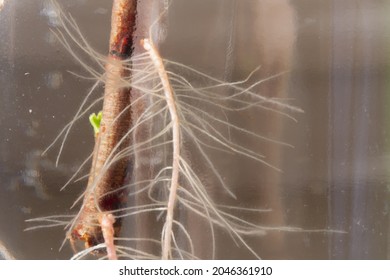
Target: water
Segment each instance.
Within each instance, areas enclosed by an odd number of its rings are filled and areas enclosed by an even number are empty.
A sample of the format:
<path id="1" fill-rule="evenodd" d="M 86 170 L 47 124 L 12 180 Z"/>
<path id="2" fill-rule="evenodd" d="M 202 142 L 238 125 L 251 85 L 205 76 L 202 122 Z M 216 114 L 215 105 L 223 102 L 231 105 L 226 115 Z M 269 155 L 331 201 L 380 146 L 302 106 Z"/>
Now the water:
<path id="1" fill-rule="evenodd" d="M 292 145 L 294 149 L 267 144 L 234 132 L 230 136 L 255 150 L 264 151 L 272 162 L 282 169 L 281 173 L 237 155 L 215 159 L 225 178 L 236 194 L 238 206 L 272 208 L 272 212 L 259 215 L 240 213 L 241 216 L 265 225 L 298 227 L 306 230 L 315 229 L 342 230 L 346 233 L 272 232 L 261 238 L 247 238 L 262 258 L 321 259 L 387 259 L 389 255 L 389 143 L 388 52 L 390 28 L 387 19 L 390 7 L 387 1 L 336 1 L 287 1 L 261 1 L 257 7 L 253 1 L 173 1 L 167 25 L 168 36 L 161 46 L 163 56 L 190 66 L 222 79 L 233 81 L 244 79 L 256 66 L 263 66 L 254 79 L 289 71 L 285 76 L 263 84 L 259 89 L 265 95 L 291 98 L 293 103 L 304 110 L 305 114 L 293 114 L 297 122 L 252 111 L 227 116 L 230 121 L 259 133 L 274 136 Z M 73 76 L 67 71 L 82 72 L 82 68 L 72 60 L 50 31 L 57 23 L 44 0 L 16 1 L 8 0 L 0 14 L 0 35 L 3 39 L 0 49 L 0 83 L 2 90 L 0 106 L 0 240 L 16 258 L 27 259 L 69 258 L 72 254 L 68 245 L 58 253 L 65 232 L 60 228 L 24 232 L 26 219 L 43 216 L 73 212 L 68 208 L 85 187 L 84 181 L 72 185 L 64 192 L 58 191 L 92 149 L 94 138 L 87 121 L 81 122 L 72 132 L 58 167 L 54 166 L 56 150 L 41 158 L 41 153 L 76 111 L 90 83 Z M 60 1 L 64 8 L 72 14 L 89 42 L 101 53 L 107 52 L 111 6 L 109 1 Z M 253 258 L 248 252 L 236 247 L 227 234 L 218 232 L 217 258 Z M 202 256 L 208 257 L 209 243 L 200 237 L 195 241 Z M 213 197 L 223 202 L 233 202 L 219 188 L 210 190 Z"/>

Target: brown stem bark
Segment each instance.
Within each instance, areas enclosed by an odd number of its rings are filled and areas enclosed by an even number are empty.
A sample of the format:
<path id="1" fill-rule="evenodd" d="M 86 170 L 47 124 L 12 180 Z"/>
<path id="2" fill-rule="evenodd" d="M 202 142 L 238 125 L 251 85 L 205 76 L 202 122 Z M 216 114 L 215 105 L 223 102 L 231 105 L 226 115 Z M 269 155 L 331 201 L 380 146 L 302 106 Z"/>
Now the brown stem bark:
<path id="1" fill-rule="evenodd" d="M 119 153 L 131 144 L 131 137 L 123 139 L 132 126 L 131 102 L 132 96 L 130 87 L 121 87 L 121 79 L 130 76 L 129 65 L 124 67 L 123 60 L 130 58 L 133 52 L 133 33 L 136 27 L 137 0 L 114 0 L 113 3 L 109 55 L 106 67 L 106 82 L 104 95 L 103 114 L 100 130 L 96 138 L 92 165 L 82 207 L 78 216 L 73 225 L 70 237 L 72 241 L 79 240 L 85 241 L 85 247 L 91 247 L 104 241 L 99 219 L 102 212 L 120 209 L 126 199 L 126 191 L 117 189 L 122 187 L 129 168 L 132 168 L 133 163 L 130 157 L 121 158 L 110 163 L 108 168 L 105 166 L 112 156 Z M 121 226 L 121 219 L 116 219 L 114 226 L 114 236 L 117 236 Z"/>

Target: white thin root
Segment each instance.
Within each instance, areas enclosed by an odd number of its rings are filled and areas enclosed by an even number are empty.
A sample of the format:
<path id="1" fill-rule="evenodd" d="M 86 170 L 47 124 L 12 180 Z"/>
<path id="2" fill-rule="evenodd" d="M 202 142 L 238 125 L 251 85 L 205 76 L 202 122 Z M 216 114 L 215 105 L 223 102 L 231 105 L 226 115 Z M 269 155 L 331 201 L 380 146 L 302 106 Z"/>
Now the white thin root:
<path id="1" fill-rule="evenodd" d="M 171 183 L 169 191 L 169 196 L 167 206 L 166 220 L 162 236 L 162 259 L 168 259 L 171 254 L 172 228 L 174 220 L 173 217 L 177 195 L 179 175 L 180 153 L 180 127 L 176 104 L 172 88 L 170 84 L 169 79 L 162 60 L 157 50 L 148 39 L 143 39 L 143 46 L 148 53 L 157 71 L 162 84 L 165 97 L 169 111 L 172 124 L 172 143 L 173 149 L 172 168 Z"/>
<path id="2" fill-rule="evenodd" d="M 115 217 L 111 214 L 102 213 L 101 220 L 100 222 L 103 235 L 105 242 L 107 252 L 107 256 L 109 260 L 117 260 L 118 258 L 117 259 L 116 249 L 114 243 L 114 228 L 113 226 L 115 222 Z"/>

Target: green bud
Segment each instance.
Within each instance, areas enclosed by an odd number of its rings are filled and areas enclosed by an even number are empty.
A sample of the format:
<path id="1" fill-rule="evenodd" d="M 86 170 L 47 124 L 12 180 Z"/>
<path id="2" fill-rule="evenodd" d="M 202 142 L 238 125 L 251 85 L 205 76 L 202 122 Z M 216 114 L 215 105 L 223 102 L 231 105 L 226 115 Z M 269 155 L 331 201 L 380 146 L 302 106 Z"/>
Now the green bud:
<path id="1" fill-rule="evenodd" d="M 95 136 L 99 133 L 101 120 L 102 120 L 102 111 L 100 111 L 97 115 L 94 113 L 92 113 L 89 117 L 90 124 L 91 124 L 94 130 Z"/>

